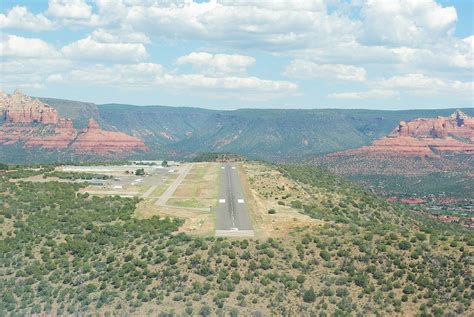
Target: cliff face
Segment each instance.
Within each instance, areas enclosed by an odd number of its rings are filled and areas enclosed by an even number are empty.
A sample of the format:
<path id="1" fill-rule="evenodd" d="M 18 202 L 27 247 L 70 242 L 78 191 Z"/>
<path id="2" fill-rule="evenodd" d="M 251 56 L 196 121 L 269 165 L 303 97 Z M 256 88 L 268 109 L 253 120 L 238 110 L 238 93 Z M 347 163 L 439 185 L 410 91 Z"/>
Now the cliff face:
<path id="1" fill-rule="evenodd" d="M 388 136 L 375 141 L 370 145 L 356 149 L 330 154 L 329 156 L 370 155 L 377 156 L 423 157 L 439 157 L 440 153 L 445 152 L 468 154 L 474 154 L 474 118 L 468 116 L 460 111 L 457 111 L 448 117 L 439 117 L 431 119 L 418 119 L 408 122 L 401 121 L 398 127 Z"/>
<path id="2" fill-rule="evenodd" d="M 0 92 L 0 114 L 5 122 L 12 123 L 31 123 L 54 124 L 58 124 L 58 114 L 55 109 L 41 102 L 37 99 L 34 99 L 19 92 L 17 91 L 10 95 Z"/>
<path id="3" fill-rule="evenodd" d="M 469 138 L 472 140 L 474 137 L 474 118 L 472 118 L 460 111 L 457 111 L 449 117 L 439 117 L 432 119 L 418 119 L 408 122 L 401 121 L 399 125 L 391 135 L 395 137 L 399 136 L 410 137 L 439 138 L 446 138 L 451 134 L 456 136 Z"/>
<path id="4" fill-rule="evenodd" d="M 112 153 L 116 154 L 129 152 L 137 150 L 146 151 L 147 149 L 143 141 L 137 138 L 133 137 L 121 132 L 103 131 L 95 120 L 91 119 L 87 128 L 81 131 L 74 128 L 72 120 L 68 118 L 59 118 L 58 113 L 55 109 L 37 100 L 17 92 L 10 95 L 6 94 L 0 92 L 0 114 L 3 120 L 4 124 L 0 126 L 0 144 L 13 144 L 19 142 L 23 142 L 26 148 L 37 147 L 52 149 L 66 149 L 70 148 L 81 153 L 107 154 Z"/>
<path id="5" fill-rule="evenodd" d="M 125 152 L 132 151 L 137 149 L 145 151 L 147 149 L 143 141 L 137 138 L 121 132 L 104 131 L 94 119 L 90 119 L 87 128 L 80 132 L 73 145 L 76 150 L 82 152 L 104 153 Z"/>

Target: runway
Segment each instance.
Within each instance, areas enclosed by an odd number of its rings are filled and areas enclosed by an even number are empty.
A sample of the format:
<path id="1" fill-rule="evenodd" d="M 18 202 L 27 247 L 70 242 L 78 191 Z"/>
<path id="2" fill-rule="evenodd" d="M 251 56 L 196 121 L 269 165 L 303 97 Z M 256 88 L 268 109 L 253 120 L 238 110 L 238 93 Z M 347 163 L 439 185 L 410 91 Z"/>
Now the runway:
<path id="1" fill-rule="evenodd" d="M 253 236 L 253 231 L 251 222 L 240 179 L 237 169 L 236 164 L 224 163 L 221 167 L 219 202 L 216 208 L 216 236 Z"/>

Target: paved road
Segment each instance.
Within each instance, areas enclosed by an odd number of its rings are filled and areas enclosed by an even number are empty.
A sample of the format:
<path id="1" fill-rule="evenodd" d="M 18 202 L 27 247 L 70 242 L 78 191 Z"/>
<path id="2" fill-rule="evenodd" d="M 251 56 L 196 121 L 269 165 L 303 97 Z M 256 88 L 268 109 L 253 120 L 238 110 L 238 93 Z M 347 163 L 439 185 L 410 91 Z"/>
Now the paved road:
<path id="1" fill-rule="evenodd" d="M 235 164 L 226 163 L 221 166 L 221 182 L 218 205 L 216 208 L 216 235 L 218 236 L 222 235 L 235 236 L 253 236 L 252 226 L 242 188 L 239 175 Z"/>

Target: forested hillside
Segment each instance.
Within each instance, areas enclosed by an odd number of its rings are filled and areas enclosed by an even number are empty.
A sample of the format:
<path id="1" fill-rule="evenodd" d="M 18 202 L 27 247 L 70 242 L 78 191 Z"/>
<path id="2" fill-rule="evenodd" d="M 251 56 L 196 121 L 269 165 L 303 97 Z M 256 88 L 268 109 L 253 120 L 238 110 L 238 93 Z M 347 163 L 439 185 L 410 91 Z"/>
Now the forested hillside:
<path id="1" fill-rule="evenodd" d="M 196 108 L 180 108 L 157 106 L 135 106 L 110 104 L 98 106 L 103 121 L 126 132 L 144 139 L 150 143 L 160 144 L 174 154 L 184 156 L 197 152 L 207 152 L 211 151 L 240 153 L 251 157 L 278 160 L 295 159 L 307 154 L 332 152 L 364 145 L 392 131 L 399 121 L 422 117 L 431 117 L 450 114 L 453 109 L 439 110 L 389 111 L 316 109 L 312 110 L 262 110 L 244 109 L 233 111 L 215 111 Z M 467 113 L 474 113 L 471 108 Z"/>

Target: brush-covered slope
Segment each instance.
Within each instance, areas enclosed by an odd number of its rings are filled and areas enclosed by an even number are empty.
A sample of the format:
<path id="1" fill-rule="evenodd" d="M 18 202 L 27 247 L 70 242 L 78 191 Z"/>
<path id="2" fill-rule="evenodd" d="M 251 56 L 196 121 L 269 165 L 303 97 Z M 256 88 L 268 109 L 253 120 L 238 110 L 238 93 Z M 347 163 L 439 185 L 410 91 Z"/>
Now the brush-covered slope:
<path id="1" fill-rule="evenodd" d="M 33 174 L 41 174 L 50 170 L 20 170 L 0 176 L 0 315 L 90 315 L 147 315 L 212 316 L 216 315 L 245 316 L 416 316 L 468 316 L 472 314 L 472 262 L 474 238 L 471 232 L 451 225 L 436 224 L 387 203 L 373 195 L 325 171 L 303 166 L 281 166 L 276 168 L 303 185 L 314 198 L 303 205 L 303 212 L 329 221 L 327 225 L 298 227 L 286 237 L 261 240 L 242 240 L 192 236 L 177 232 L 184 221 L 160 217 L 138 220 L 134 214 L 138 199 L 117 197 L 93 197 L 78 192 L 83 183 L 31 182 L 18 180 Z M 328 201 L 319 207 L 322 200 Z"/>
<path id="2" fill-rule="evenodd" d="M 73 121 L 76 128 L 83 129 L 87 127 L 89 119 L 94 118 L 92 119 L 98 120 L 100 116 L 98 109 L 96 104 L 92 103 L 76 101 L 60 99 L 50 98 L 37 98 L 42 102 L 52 107 L 58 111 L 60 117 L 69 118 Z"/>

